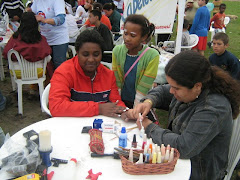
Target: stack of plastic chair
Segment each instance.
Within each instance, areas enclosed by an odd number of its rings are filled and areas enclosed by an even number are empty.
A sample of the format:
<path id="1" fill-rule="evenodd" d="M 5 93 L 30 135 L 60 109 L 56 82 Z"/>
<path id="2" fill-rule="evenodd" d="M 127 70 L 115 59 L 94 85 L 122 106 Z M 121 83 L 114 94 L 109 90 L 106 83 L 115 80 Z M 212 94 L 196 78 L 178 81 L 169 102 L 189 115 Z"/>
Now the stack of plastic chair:
<path id="1" fill-rule="evenodd" d="M 187 46 L 181 46 L 181 49 L 189 49 L 190 50 L 191 49 L 198 44 L 199 38 L 196 34 L 192 34 L 188 36 L 190 36 L 190 38 L 189 45 Z"/>

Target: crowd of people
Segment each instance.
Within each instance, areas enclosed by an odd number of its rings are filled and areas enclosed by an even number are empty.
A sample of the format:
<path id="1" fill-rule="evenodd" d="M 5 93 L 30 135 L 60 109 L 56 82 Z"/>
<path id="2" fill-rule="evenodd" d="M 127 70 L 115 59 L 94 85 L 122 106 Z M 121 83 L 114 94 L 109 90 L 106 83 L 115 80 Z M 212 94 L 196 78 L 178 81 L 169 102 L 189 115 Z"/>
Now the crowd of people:
<path id="1" fill-rule="evenodd" d="M 240 103 L 240 62 L 232 53 L 226 50 L 230 39 L 227 34 L 219 30 L 225 28 L 223 21 L 225 16 L 224 12 L 226 8 L 225 4 L 219 4 L 219 11 L 210 20 L 210 13 L 206 5 L 209 0 L 186 0 L 183 43 L 188 45 L 189 34 L 196 34 L 199 38 L 198 44 L 191 50 L 181 52 L 173 57 L 165 67 L 167 84 L 157 86 L 153 88 L 153 83 L 157 75 L 160 54 L 156 49 L 149 47 L 148 43 L 155 34 L 155 26 L 144 15 L 134 14 L 128 16 L 125 20 L 123 26 L 123 44 L 114 46 L 112 32 L 120 32 L 120 20 L 124 7 L 123 0 L 107 1 L 80 0 L 76 1 L 66 0 L 53 1 L 49 0 L 35 0 L 24 11 L 21 0 L 19 0 L 19 10 L 13 11 L 5 10 L 1 13 L 9 13 L 10 18 L 20 23 L 18 30 L 12 35 L 3 52 L 3 56 L 7 58 L 8 51 L 13 48 L 17 51 L 28 61 L 37 62 L 50 55 L 53 66 L 49 65 L 48 71 L 54 72 L 50 78 L 49 107 L 52 117 L 60 116 L 89 117 L 97 115 L 103 115 L 113 117 L 120 117 L 124 120 L 135 120 L 139 126 L 139 114 L 142 115 L 144 128 L 148 138 L 152 138 L 154 143 L 168 145 L 178 149 L 181 158 L 191 160 L 191 179 L 223 179 L 227 167 L 229 147 L 233 124 L 233 119 L 238 118 Z M 169 110 L 168 126 L 165 130 L 156 123 L 156 117 L 152 113 L 154 108 Z M 208 58 L 203 57 L 207 44 L 207 37 L 210 25 L 213 20 L 216 33 L 212 41 L 214 53 Z M 104 58 L 103 54 L 105 50 L 112 50 L 112 71 L 100 63 Z M 77 55 L 66 61 L 66 54 L 71 38 L 75 38 L 70 42 L 74 44 Z M 12 100 L 0 93 L 0 112 L 10 105 Z M 85 25 L 93 28 L 78 32 L 76 22 L 81 18 L 87 18 Z M 0 147 L 4 140 L 4 133 L 0 127 Z M 1 0 L 1 8 L 7 8 L 6 4 Z"/>

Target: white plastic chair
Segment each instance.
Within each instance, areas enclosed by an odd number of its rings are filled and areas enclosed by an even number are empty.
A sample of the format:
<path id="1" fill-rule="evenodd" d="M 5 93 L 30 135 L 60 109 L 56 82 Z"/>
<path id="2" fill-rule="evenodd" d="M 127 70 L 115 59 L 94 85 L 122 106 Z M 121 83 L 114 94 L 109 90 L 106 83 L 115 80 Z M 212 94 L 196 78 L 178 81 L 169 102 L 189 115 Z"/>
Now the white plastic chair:
<path id="1" fill-rule="evenodd" d="M 119 45 L 124 43 L 123 35 L 121 36 L 116 40 L 112 43 L 115 45 Z"/>
<path id="2" fill-rule="evenodd" d="M 189 49 L 189 50 L 198 44 L 199 38 L 196 34 L 192 34 L 188 36 L 190 37 L 189 40 L 189 45 L 187 46 L 181 46 L 181 49 Z M 176 41 L 164 41 L 163 44 L 164 47 L 169 47 L 169 48 L 173 47 L 173 48 L 172 48 L 174 52 L 174 46 L 175 42 Z"/>
<path id="3" fill-rule="evenodd" d="M 230 147 L 228 157 L 228 163 L 227 172 L 228 172 L 224 179 L 225 180 L 230 180 L 233 172 L 240 158 L 240 125 L 240 114 L 237 119 L 234 120 L 233 125 L 232 138 L 231 136 Z"/>
<path id="4" fill-rule="evenodd" d="M 187 46 L 181 46 L 181 49 L 190 49 L 197 45 L 199 40 L 199 38 L 196 34 L 193 34 L 189 35 L 190 37 L 189 45 Z"/>
<path id="5" fill-rule="evenodd" d="M 42 108 L 47 114 L 51 116 L 50 110 L 49 110 L 48 106 L 49 98 L 48 100 L 49 96 L 49 93 L 51 85 L 50 82 L 45 88 L 42 95 L 42 99 L 41 104 Z"/>
<path id="6" fill-rule="evenodd" d="M 74 46 L 72 45 L 68 45 L 68 49 L 71 50 L 73 57 L 77 55 L 75 54 L 77 54 Z"/>
<path id="7" fill-rule="evenodd" d="M 40 101 L 41 101 L 44 88 L 43 82 L 46 80 L 46 75 L 45 75 L 47 63 L 50 61 L 51 57 L 50 55 L 44 58 L 43 62 L 41 66 L 42 66 L 43 72 L 42 77 L 38 77 L 37 66 L 37 62 L 30 62 L 24 59 L 16 50 L 12 49 L 8 51 L 8 58 L 9 68 L 12 72 L 14 80 L 17 84 L 18 90 L 18 112 L 19 114 L 23 114 L 22 97 L 22 85 L 25 84 L 38 84 L 39 88 Z M 16 69 L 16 64 L 12 61 L 12 57 L 13 53 L 16 57 L 20 68 L 21 69 Z M 21 72 L 21 79 L 18 79 L 18 78 L 15 71 L 17 70 L 20 70 Z"/>

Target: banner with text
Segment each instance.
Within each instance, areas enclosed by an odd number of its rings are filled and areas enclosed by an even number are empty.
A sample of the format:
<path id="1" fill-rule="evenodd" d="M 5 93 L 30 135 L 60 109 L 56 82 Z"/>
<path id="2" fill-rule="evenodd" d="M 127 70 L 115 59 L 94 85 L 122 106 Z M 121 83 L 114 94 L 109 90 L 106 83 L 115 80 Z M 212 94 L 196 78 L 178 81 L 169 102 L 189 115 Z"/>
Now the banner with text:
<path id="1" fill-rule="evenodd" d="M 155 25 L 155 32 L 160 34 L 167 33 L 172 33 L 173 26 L 175 17 L 176 11 L 177 0 L 124 0 L 124 11 L 123 16 L 121 22 L 121 30 L 123 30 L 123 23 L 125 19 L 128 15 L 135 14 L 141 14 L 145 16 L 149 21 Z"/>

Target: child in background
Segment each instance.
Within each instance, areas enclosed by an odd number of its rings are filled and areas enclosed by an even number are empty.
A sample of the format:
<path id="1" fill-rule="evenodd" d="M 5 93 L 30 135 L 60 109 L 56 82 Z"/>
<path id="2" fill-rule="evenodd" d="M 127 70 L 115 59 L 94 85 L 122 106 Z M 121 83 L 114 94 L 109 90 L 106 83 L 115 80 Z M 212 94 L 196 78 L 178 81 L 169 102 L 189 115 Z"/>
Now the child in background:
<path id="1" fill-rule="evenodd" d="M 229 72 L 233 78 L 240 80 L 240 62 L 238 58 L 228 51 L 226 50 L 228 46 L 229 39 L 228 35 L 222 32 L 215 34 L 213 38 L 213 48 L 214 54 L 212 54 L 209 58 L 210 63 L 213 65 L 214 65 L 218 66 L 224 70 Z"/>
<path id="2" fill-rule="evenodd" d="M 106 25 L 109 29 L 110 31 L 112 28 L 111 23 L 108 17 L 107 16 L 102 14 L 101 21 L 100 19 L 101 23 L 102 23 Z M 103 8 L 102 4 L 95 2 L 93 5 L 93 10 L 98 10 L 102 13 Z M 89 19 L 88 18 L 84 25 L 86 25 L 88 27 L 94 26 L 94 25 L 90 23 Z"/>
<path id="3" fill-rule="evenodd" d="M 110 31 L 106 25 L 102 24 L 100 20 L 102 16 L 101 12 L 98 10 L 92 10 L 91 12 L 90 10 L 89 16 L 89 20 L 91 24 L 95 25 L 95 28 L 94 29 L 98 31 L 103 38 L 105 43 L 105 49 L 103 50 L 108 50 L 108 51 L 113 49 L 113 40 L 112 35 Z"/>
<path id="4" fill-rule="evenodd" d="M 190 41 L 190 38 L 188 29 L 189 25 L 189 21 L 185 19 L 184 20 L 183 24 L 183 28 L 182 37 L 181 46 L 188 46 Z M 166 46 L 162 46 L 162 50 L 163 49 L 168 52 L 174 53 L 175 48 L 176 44 L 176 42 L 169 44 Z M 182 51 L 185 50 L 189 50 L 187 49 L 182 49 Z"/>
<path id="5" fill-rule="evenodd" d="M 210 26 L 212 22 L 214 22 L 213 26 L 215 33 L 222 32 L 224 32 L 225 24 L 224 26 L 225 13 L 224 13 L 226 8 L 226 4 L 221 4 L 219 7 L 219 12 L 214 15 L 211 19 L 210 22 Z"/>
<path id="6" fill-rule="evenodd" d="M 112 66 L 116 79 L 117 85 L 121 93 L 121 97 L 127 107 L 131 108 L 139 102 L 141 98 L 145 96 L 152 87 L 154 79 L 156 78 L 159 60 L 159 55 L 158 51 L 143 44 L 148 38 L 154 34 L 155 26 L 149 22 L 147 18 L 142 15 L 134 14 L 127 17 L 124 23 L 124 32 L 123 34 L 124 44 L 115 46 L 113 50 L 112 61 Z"/>
<path id="7" fill-rule="evenodd" d="M 68 29 L 69 39 L 69 43 L 75 43 L 76 40 L 78 35 L 79 35 L 80 31 L 79 32 L 78 26 L 76 22 L 76 20 L 74 16 L 68 12 L 67 8 L 65 7 L 66 14 L 65 19 L 67 23 Z"/>
<path id="8" fill-rule="evenodd" d="M 105 14 L 109 19 L 111 23 L 112 27 L 112 30 L 110 31 L 115 32 L 120 32 L 120 23 L 121 15 L 116 9 L 116 5 L 115 7 L 114 3 L 107 3 L 103 6 L 103 10 Z"/>
<path id="9" fill-rule="evenodd" d="M 199 37 L 199 41 L 198 44 L 192 49 L 198 52 L 202 55 L 204 56 L 204 51 L 206 50 L 207 42 L 207 37 L 209 28 L 210 20 L 210 13 L 206 5 L 208 2 L 208 0 L 198 0 L 199 9 L 197 11 L 195 15 L 194 20 L 192 26 L 190 30 L 190 34 L 195 34 Z"/>
<path id="10" fill-rule="evenodd" d="M 219 7 L 221 3 L 222 5 L 222 0 L 213 0 L 212 4 L 213 3 L 214 4 L 214 8 L 212 12 L 213 12 L 213 16 L 217 13 L 219 12 Z"/>

